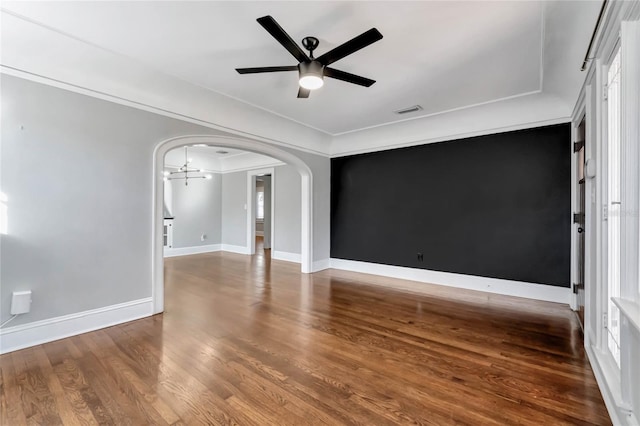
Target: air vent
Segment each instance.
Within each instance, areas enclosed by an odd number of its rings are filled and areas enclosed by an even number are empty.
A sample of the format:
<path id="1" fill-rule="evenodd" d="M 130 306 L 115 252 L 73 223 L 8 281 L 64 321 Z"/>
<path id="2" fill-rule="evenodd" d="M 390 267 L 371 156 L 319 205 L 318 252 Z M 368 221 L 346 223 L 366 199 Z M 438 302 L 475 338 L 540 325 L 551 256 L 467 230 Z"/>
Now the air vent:
<path id="1" fill-rule="evenodd" d="M 415 105 L 410 107 L 395 111 L 394 112 L 395 114 L 399 114 L 399 115 L 411 113 L 419 111 L 423 109 L 422 107 L 418 105 Z"/>
<path id="2" fill-rule="evenodd" d="M 223 154 L 221 155 L 228 154 L 228 151 L 222 150 L 217 150 L 216 153 L 219 154 Z"/>

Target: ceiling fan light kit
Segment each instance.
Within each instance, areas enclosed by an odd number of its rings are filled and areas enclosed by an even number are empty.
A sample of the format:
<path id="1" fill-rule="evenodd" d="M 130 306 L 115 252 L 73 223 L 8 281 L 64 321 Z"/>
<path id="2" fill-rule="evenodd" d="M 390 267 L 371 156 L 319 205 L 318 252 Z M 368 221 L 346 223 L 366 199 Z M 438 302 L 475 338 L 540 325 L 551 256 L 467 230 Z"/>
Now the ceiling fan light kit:
<path id="1" fill-rule="evenodd" d="M 315 37 L 308 36 L 302 40 L 302 44 L 309 54 L 304 52 L 271 16 L 264 16 L 256 20 L 266 30 L 299 61 L 298 66 L 281 66 L 246 68 L 235 68 L 239 74 L 292 71 L 299 71 L 299 85 L 298 98 L 308 98 L 311 90 L 316 90 L 323 86 L 325 76 L 365 87 L 369 87 L 376 82 L 370 79 L 328 67 L 329 65 L 383 38 L 382 34 L 375 28 L 369 30 L 314 59 L 313 51 L 319 46 L 319 40 Z"/>
<path id="2" fill-rule="evenodd" d="M 324 82 L 323 77 L 324 79 L 324 66 L 315 60 L 310 62 L 300 63 L 298 67 L 299 67 L 299 84 L 302 88 L 310 90 L 314 90 L 318 89 L 323 86 Z"/>

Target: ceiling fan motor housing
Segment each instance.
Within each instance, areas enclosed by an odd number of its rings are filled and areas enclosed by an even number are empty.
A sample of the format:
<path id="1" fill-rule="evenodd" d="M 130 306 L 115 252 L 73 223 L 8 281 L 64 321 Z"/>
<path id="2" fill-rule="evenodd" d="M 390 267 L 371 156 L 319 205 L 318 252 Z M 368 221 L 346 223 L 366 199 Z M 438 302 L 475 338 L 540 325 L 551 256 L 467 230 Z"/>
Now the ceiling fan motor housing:
<path id="1" fill-rule="evenodd" d="M 324 72 L 324 65 L 317 61 L 314 60 L 309 62 L 303 62 L 299 63 L 298 68 L 299 68 L 300 76 L 313 75 L 318 77 L 323 78 Z"/>

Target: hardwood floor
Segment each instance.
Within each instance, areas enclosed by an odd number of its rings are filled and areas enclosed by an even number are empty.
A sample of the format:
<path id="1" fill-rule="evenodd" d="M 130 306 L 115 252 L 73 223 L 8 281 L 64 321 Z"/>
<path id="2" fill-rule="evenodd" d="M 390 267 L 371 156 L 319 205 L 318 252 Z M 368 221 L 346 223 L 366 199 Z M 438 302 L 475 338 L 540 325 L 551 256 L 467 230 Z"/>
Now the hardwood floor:
<path id="1" fill-rule="evenodd" d="M 0 356 L 1 425 L 48 424 L 180 425 L 185 424 L 293 425 L 334 424 L 505 424 L 509 425 L 610 424 L 606 409 L 585 356 L 575 315 L 564 305 L 430 286 L 431 297 L 390 290 L 374 285 L 389 279 L 331 270 L 303 276 L 297 264 L 269 260 L 268 255 L 242 256 L 223 252 L 166 259 L 166 310 L 164 314 Z"/>

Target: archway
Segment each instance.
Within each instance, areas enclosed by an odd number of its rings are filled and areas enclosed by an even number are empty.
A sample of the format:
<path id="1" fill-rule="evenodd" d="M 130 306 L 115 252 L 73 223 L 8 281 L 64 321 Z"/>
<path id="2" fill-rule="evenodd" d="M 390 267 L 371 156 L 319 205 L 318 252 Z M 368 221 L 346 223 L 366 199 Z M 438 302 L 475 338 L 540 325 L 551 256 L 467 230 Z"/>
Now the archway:
<path id="1" fill-rule="evenodd" d="M 301 176 L 301 273 L 310 273 L 312 268 L 312 249 L 313 245 L 312 236 L 312 190 L 312 172 L 305 162 L 291 153 L 275 146 L 247 139 L 209 135 L 189 135 L 168 139 L 158 144 L 154 151 L 153 178 L 152 254 L 152 294 L 154 313 L 164 312 L 164 288 L 163 225 L 164 214 L 163 209 L 163 180 L 162 171 L 164 167 L 164 156 L 169 150 L 186 145 L 203 144 L 239 149 L 269 156 L 295 167 Z"/>

